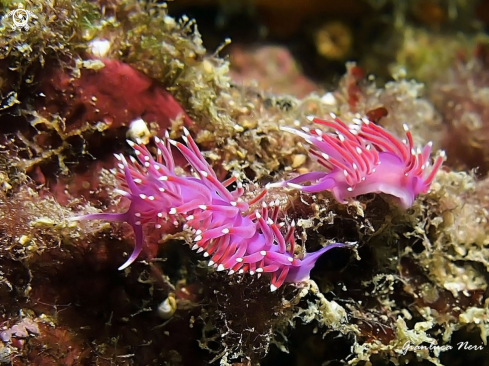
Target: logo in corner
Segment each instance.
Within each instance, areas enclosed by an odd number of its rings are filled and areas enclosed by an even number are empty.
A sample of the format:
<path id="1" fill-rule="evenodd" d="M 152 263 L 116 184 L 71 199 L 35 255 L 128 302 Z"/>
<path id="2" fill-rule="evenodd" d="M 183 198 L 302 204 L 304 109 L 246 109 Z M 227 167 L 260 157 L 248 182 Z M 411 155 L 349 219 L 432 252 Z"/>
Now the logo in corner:
<path id="1" fill-rule="evenodd" d="M 7 15 L 12 17 L 13 22 L 12 29 L 14 30 L 19 29 L 23 29 L 27 31 L 29 28 L 28 22 L 30 17 L 37 19 L 37 16 L 32 12 L 24 8 L 23 4 L 19 2 L 18 7 L 18 9 L 13 10 L 8 13 Z"/>

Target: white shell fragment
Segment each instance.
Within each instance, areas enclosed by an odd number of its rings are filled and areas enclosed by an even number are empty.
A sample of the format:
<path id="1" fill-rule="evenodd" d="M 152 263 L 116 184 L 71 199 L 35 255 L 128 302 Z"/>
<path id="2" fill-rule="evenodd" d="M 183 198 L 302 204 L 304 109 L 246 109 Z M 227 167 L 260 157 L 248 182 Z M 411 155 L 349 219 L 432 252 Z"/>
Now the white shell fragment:
<path id="1" fill-rule="evenodd" d="M 105 39 L 94 38 L 88 45 L 89 49 L 92 54 L 93 55 L 99 58 L 103 58 L 106 57 L 110 49 L 111 43 L 109 40 Z"/>
<path id="2" fill-rule="evenodd" d="M 166 320 L 172 318 L 177 308 L 177 304 L 175 298 L 171 293 L 163 302 L 161 302 L 157 309 L 158 316 L 163 319 Z"/>
<path id="3" fill-rule="evenodd" d="M 136 119 L 130 123 L 129 128 L 127 132 L 127 138 L 131 140 L 145 145 L 149 143 L 151 136 L 147 123 L 142 119 Z"/>

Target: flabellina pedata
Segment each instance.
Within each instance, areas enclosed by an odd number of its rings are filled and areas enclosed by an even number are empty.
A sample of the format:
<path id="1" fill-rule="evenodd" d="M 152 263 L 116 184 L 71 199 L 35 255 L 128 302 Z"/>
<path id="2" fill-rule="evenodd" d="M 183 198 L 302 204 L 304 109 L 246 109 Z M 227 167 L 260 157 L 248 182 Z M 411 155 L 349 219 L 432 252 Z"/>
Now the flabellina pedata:
<path id="1" fill-rule="evenodd" d="M 122 213 L 99 213 L 75 217 L 76 220 L 90 220 L 94 219 L 125 222 L 131 225 L 135 234 L 135 247 L 133 253 L 119 269 L 124 269 L 136 260 L 142 250 L 144 242 L 144 226 L 148 229 L 160 229 L 165 221 L 190 231 L 193 236 L 193 249 L 209 259 L 209 265 L 220 271 L 226 270 L 230 274 L 255 274 L 268 273 L 271 277 L 271 291 L 275 291 L 285 282 L 299 282 L 307 280 L 318 258 L 331 248 L 349 246 L 350 244 L 332 243 L 315 252 L 296 255 L 294 235 L 295 223 L 278 223 L 279 207 L 273 202 L 269 204 L 262 203 L 261 209 L 250 212 L 249 206 L 263 198 L 263 194 L 248 203 L 242 199 L 244 189 L 238 181 L 235 190 L 231 191 L 226 188 L 237 180 L 235 176 L 223 182 L 219 181 L 215 173 L 206 161 L 186 129 L 184 129 L 184 140 L 186 145 L 169 139 L 167 133 L 163 140 L 155 138 L 157 153 L 155 159 L 144 145 L 130 143 L 138 159 L 127 161 L 123 155 L 117 155 L 119 169 L 118 176 L 123 182 L 122 189 L 118 192 L 130 201 L 129 209 Z M 193 175 L 181 175 L 176 172 L 171 146 L 175 146 L 186 159 L 193 169 Z"/>
<path id="2" fill-rule="evenodd" d="M 310 145 L 310 153 L 318 158 L 318 162 L 326 169 L 322 171 L 314 171 L 300 175 L 290 180 L 271 184 L 272 188 L 288 186 L 305 192 L 312 193 L 329 190 L 338 201 L 343 203 L 346 199 L 369 193 L 384 193 L 398 198 L 402 207 L 407 208 L 412 205 L 417 195 L 421 193 L 427 193 L 432 182 L 445 157 L 445 153 L 442 150 L 432 165 L 430 164 L 431 142 L 422 149 L 415 149 L 412 136 L 407 125 L 403 125 L 407 138 L 401 141 L 382 127 L 366 119 L 355 119 L 351 125 L 347 125 L 338 118 L 332 114 L 332 121 L 327 121 L 314 118 L 310 118 L 314 122 L 329 128 L 334 132 L 324 132 L 318 129 L 303 128 L 298 130 L 283 126 L 282 130 L 294 133 L 304 138 Z M 311 185 L 302 185 L 308 181 Z"/>

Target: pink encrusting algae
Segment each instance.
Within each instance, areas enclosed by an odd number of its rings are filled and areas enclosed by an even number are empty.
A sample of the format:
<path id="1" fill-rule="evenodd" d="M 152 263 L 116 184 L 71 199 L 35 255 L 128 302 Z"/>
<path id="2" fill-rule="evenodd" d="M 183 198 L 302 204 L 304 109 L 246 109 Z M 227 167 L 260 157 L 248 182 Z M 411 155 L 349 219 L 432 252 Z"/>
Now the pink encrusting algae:
<path id="1" fill-rule="evenodd" d="M 281 129 L 302 136 L 311 145 L 310 153 L 318 158 L 318 162 L 325 167 L 326 171 L 315 171 L 303 174 L 284 182 L 274 183 L 269 186 L 276 187 L 287 186 L 311 193 L 329 190 L 339 202 L 345 202 L 346 199 L 369 193 L 384 193 L 397 197 L 404 208 L 410 207 L 419 193 L 427 193 L 432 182 L 445 157 L 445 152 L 441 151 L 431 166 L 430 159 L 432 143 L 428 143 L 423 149 L 415 149 L 412 136 L 407 125 L 403 126 L 406 133 L 406 139 L 401 141 L 386 130 L 367 119 L 354 119 L 352 125 L 347 125 L 332 113 L 332 121 L 327 121 L 314 118 L 310 118 L 314 122 L 320 124 L 335 131 L 331 133 L 316 129 L 302 128 L 302 131 L 286 127 Z M 311 185 L 301 185 L 309 181 Z"/>
<path id="2" fill-rule="evenodd" d="M 256 274 L 267 273 L 271 274 L 271 290 L 274 291 L 285 282 L 300 282 L 308 279 L 311 270 L 320 256 L 329 249 L 350 245 L 341 243 L 330 244 L 315 252 L 305 254 L 299 258 L 295 256 L 295 244 L 294 237 L 295 223 L 292 221 L 287 230 L 280 230 L 284 225 L 277 222 L 279 211 L 278 203 L 262 204 L 261 209 L 250 212 L 249 206 L 263 198 L 263 193 L 249 202 L 242 201 L 244 190 L 241 183 L 237 182 L 235 191 L 229 191 L 226 187 L 236 182 L 236 176 L 220 183 L 215 173 L 206 161 L 186 129 L 183 138 L 187 145 L 169 139 L 167 133 L 163 141 L 155 137 L 157 152 L 156 160 L 144 145 L 128 143 L 133 147 L 137 157 L 129 162 L 121 155 L 116 156 L 119 161 L 119 177 L 123 182 L 123 190 L 119 190 L 120 194 L 130 200 L 130 207 L 125 213 L 101 213 L 85 215 L 73 218 L 77 220 L 95 219 L 126 222 L 132 226 L 135 234 L 135 247 L 133 253 L 119 269 L 124 269 L 136 260 L 142 250 L 144 241 L 143 228 L 144 224 L 153 224 L 155 229 L 160 229 L 165 221 L 190 231 L 194 235 L 192 249 L 209 258 L 209 266 L 213 266 L 218 271 L 227 270 L 229 274 L 242 273 Z M 177 175 L 170 145 L 175 145 L 193 168 L 193 175 Z"/>

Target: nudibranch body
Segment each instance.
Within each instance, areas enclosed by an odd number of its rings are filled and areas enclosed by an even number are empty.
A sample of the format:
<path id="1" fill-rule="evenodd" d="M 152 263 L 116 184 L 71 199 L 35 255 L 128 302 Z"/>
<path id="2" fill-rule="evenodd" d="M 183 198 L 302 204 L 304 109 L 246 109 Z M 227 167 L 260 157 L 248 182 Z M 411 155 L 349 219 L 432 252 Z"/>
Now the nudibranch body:
<path id="1" fill-rule="evenodd" d="M 347 125 L 333 115 L 333 121 L 326 121 L 313 118 L 311 120 L 335 131 L 326 133 L 319 129 L 313 129 L 303 128 L 301 131 L 283 126 L 282 130 L 294 133 L 302 137 L 311 145 L 310 153 L 317 157 L 319 163 L 324 167 L 326 171 L 315 171 L 303 174 L 284 182 L 274 183 L 269 186 L 276 187 L 290 186 L 305 192 L 311 193 L 329 190 L 339 202 L 345 202 L 346 199 L 369 193 L 384 193 L 398 198 L 404 208 L 410 207 L 419 193 L 427 193 L 436 173 L 441 166 L 445 155 L 442 150 L 431 166 L 430 159 L 432 144 L 428 143 L 423 149 L 415 149 L 412 136 L 407 125 L 403 125 L 407 138 L 401 141 L 383 128 L 366 119 L 355 119 L 353 124 Z M 309 181 L 311 185 L 301 185 Z"/>
<path id="2" fill-rule="evenodd" d="M 150 224 L 155 229 L 161 229 L 163 223 L 168 222 L 189 231 L 193 236 L 192 248 L 209 259 L 209 266 L 213 266 L 217 271 L 227 270 L 229 274 L 254 274 L 269 273 L 271 277 L 271 290 L 274 291 L 285 282 L 300 282 L 308 279 L 311 270 L 320 256 L 330 249 L 350 245 L 341 243 L 332 243 L 313 253 L 296 254 L 294 237 L 295 225 L 293 221 L 283 230 L 284 223 L 278 223 L 279 210 L 278 203 L 262 204 L 261 209 L 250 212 L 249 206 L 263 198 L 263 194 L 248 202 L 243 201 L 244 187 L 238 182 L 235 190 L 230 191 L 226 188 L 237 180 L 234 176 L 223 182 L 219 181 L 214 171 L 206 161 L 186 129 L 183 138 L 187 145 L 169 139 L 167 133 L 163 141 L 156 138 L 157 155 L 155 159 L 144 145 L 128 142 L 133 148 L 137 157 L 128 162 L 122 154 L 116 156 L 119 161 L 118 177 L 122 182 L 122 189 L 117 192 L 130 201 L 130 208 L 124 213 L 99 213 L 75 217 L 76 220 L 88 220 L 95 219 L 126 222 L 132 226 L 135 234 L 135 247 L 133 253 L 119 269 L 124 269 L 136 260 L 143 248 L 144 236 L 143 225 Z M 172 145 L 178 149 L 192 167 L 193 175 L 178 174 L 176 169 L 172 152 Z"/>

